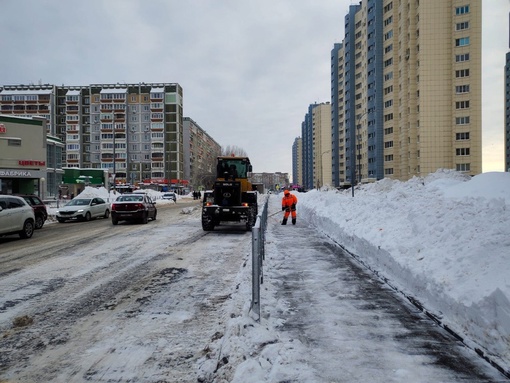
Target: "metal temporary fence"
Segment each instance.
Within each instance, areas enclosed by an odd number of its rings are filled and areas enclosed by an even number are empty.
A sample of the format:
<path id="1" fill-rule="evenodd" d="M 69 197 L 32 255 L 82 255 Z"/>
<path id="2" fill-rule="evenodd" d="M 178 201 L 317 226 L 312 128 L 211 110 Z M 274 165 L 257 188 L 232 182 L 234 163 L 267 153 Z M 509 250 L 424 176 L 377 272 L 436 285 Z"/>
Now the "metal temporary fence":
<path id="1" fill-rule="evenodd" d="M 267 197 L 262 207 L 261 211 L 258 215 L 254 226 L 252 229 L 252 298 L 250 310 L 251 315 L 258 323 L 260 320 L 260 286 L 263 282 L 263 261 L 265 258 L 265 235 L 267 226 L 268 206 L 268 197 Z"/>

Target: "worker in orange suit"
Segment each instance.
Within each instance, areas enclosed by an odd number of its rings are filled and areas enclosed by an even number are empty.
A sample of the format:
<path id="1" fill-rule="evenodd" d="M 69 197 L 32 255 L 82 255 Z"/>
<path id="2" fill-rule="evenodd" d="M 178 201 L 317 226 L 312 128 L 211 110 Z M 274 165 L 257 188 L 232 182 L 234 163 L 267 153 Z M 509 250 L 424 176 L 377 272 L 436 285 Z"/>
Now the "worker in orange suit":
<path id="1" fill-rule="evenodd" d="M 294 225 L 296 224 L 296 220 L 297 212 L 296 214 L 297 197 L 288 190 L 284 190 L 284 195 L 282 199 L 282 211 L 284 211 L 284 217 L 282 223 L 282 225 L 286 225 L 287 223 L 288 218 L 291 213 L 292 217 L 292 224 Z"/>

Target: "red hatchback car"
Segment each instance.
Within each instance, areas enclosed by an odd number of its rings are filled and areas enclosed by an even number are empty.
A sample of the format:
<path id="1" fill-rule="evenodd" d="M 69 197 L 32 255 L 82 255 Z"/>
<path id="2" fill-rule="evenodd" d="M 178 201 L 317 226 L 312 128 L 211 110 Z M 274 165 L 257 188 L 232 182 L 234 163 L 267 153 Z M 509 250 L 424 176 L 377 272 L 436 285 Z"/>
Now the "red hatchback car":
<path id="1" fill-rule="evenodd" d="M 132 193 L 128 194 L 126 193 L 118 197 L 111 205 L 111 216 L 113 225 L 117 225 L 119 221 L 129 220 L 130 221 L 138 221 L 144 224 L 148 223 L 148 219 L 156 220 L 157 210 L 154 202 L 148 195 L 141 193 Z"/>
<path id="2" fill-rule="evenodd" d="M 46 206 L 43 202 L 38 196 L 32 195 L 16 194 L 22 198 L 33 208 L 35 217 L 35 229 L 41 229 L 48 217 Z"/>

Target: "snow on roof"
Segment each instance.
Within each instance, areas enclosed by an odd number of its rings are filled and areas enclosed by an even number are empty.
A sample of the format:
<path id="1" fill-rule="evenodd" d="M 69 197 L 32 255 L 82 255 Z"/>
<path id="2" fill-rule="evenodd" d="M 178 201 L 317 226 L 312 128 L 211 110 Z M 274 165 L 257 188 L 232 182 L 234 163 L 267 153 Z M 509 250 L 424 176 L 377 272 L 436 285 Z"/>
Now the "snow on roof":
<path id="1" fill-rule="evenodd" d="M 37 90 L 29 89 L 22 90 L 24 89 L 5 89 L 1 91 L 0 90 L 0 94 L 5 95 L 13 94 L 20 95 L 33 95 L 48 94 L 52 94 L 54 90 L 50 89 L 41 89 Z"/>
<path id="2" fill-rule="evenodd" d="M 66 96 L 76 95 L 80 95 L 80 91 L 78 90 L 69 90 L 66 94 Z"/>
<path id="3" fill-rule="evenodd" d="M 150 94 L 151 93 L 164 93 L 164 88 L 158 88 L 155 87 L 151 88 Z"/>
<path id="4" fill-rule="evenodd" d="M 127 88 L 105 88 L 100 91 L 100 94 L 114 94 L 127 93 Z"/>

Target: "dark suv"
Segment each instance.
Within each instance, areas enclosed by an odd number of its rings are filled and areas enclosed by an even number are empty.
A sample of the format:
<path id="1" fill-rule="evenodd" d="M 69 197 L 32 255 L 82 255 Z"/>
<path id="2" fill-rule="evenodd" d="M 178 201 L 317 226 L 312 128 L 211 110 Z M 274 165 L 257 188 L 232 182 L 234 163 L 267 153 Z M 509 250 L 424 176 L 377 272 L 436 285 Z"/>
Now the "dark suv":
<path id="1" fill-rule="evenodd" d="M 29 195 L 17 194 L 17 196 L 21 197 L 33 208 L 35 217 L 35 229 L 41 229 L 46 221 L 48 216 L 46 206 L 40 198 L 34 195 Z"/>

